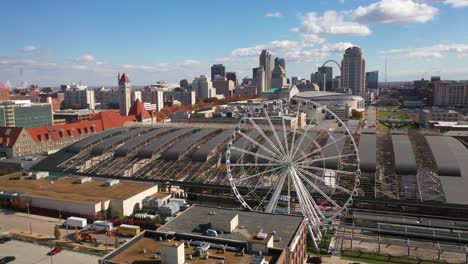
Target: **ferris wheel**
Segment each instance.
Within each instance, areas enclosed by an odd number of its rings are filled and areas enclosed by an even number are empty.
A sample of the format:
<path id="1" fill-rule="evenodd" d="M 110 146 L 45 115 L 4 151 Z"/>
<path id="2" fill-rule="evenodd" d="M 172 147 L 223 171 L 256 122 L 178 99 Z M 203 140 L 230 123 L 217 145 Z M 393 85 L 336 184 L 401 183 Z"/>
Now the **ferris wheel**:
<path id="1" fill-rule="evenodd" d="M 316 248 L 322 236 L 321 227 L 331 222 L 343 212 L 350 205 L 358 187 L 360 174 L 358 150 L 354 139 L 348 128 L 340 118 L 326 107 L 303 98 L 295 98 L 271 101 L 248 109 L 238 124 L 228 144 L 226 155 L 227 178 L 236 197 L 243 207 L 250 210 L 273 213 L 300 214 L 306 217 L 309 232 Z"/>

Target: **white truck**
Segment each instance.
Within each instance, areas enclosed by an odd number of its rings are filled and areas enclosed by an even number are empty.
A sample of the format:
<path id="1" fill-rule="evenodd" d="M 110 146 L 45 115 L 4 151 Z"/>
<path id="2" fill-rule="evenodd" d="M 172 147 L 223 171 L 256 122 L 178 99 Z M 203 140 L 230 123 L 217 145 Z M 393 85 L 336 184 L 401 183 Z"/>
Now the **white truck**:
<path id="1" fill-rule="evenodd" d="M 112 231 L 113 229 L 113 223 L 111 222 L 97 220 L 91 225 L 91 229 L 96 230 L 103 230 Z"/>
<path id="2" fill-rule="evenodd" d="M 83 218 L 75 217 L 68 217 L 64 223 L 63 224 L 64 227 L 71 228 L 75 228 L 75 227 L 79 228 L 83 228 L 87 226 L 87 219 Z"/>

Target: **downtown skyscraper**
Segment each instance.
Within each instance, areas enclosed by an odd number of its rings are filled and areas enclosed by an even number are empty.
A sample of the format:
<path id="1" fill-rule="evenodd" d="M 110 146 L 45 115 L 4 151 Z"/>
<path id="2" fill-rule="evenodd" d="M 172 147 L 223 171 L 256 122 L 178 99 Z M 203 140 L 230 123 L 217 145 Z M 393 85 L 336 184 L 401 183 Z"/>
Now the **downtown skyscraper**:
<path id="1" fill-rule="evenodd" d="M 266 50 L 262 50 L 262 51 L 259 58 L 259 65 L 261 68 L 262 66 L 265 73 L 265 83 L 264 90 L 261 91 L 257 91 L 260 93 L 264 91 L 272 88 L 272 84 L 271 82 L 272 76 L 272 72 L 274 65 L 273 57 L 271 53 L 270 52 Z"/>
<path id="2" fill-rule="evenodd" d="M 348 92 L 350 92 L 354 95 L 361 95 L 365 94 L 366 90 L 366 81 L 365 60 L 363 57 L 363 52 L 361 48 L 357 47 L 351 47 L 346 50 L 343 59 L 341 63 L 341 69 L 342 73 L 341 77 L 342 87 Z"/>

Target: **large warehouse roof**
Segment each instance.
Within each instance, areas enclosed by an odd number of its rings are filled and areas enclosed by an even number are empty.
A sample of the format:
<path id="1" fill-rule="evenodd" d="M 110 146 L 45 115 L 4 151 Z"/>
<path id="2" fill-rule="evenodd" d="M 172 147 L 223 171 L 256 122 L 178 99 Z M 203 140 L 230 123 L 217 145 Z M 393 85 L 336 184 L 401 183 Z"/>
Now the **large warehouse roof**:
<path id="1" fill-rule="evenodd" d="M 200 233 L 196 231 L 204 227 L 217 225 L 220 219 L 232 219 L 233 216 L 238 215 L 238 226 L 243 228 L 237 228 L 232 232 L 217 233 L 219 238 L 231 239 L 244 241 L 250 238 L 251 234 L 257 232 L 260 224 L 265 233 L 276 232 L 276 237 L 282 237 L 281 241 L 275 241 L 275 247 L 283 248 L 288 247 L 305 218 L 302 216 L 296 215 L 274 214 L 263 213 L 206 206 L 194 205 L 185 211 L 174 219 L 163 226 L 158 230 L 164 232 L 176 232 L 180 234 L 186 234 L 199 235 Z"/>
<path id="2" fill-rule="evenodd" d="M 376 148 L 376 135 L 372 134 L 362 134 L 360 135 L 358 151 L 359 149 L 360 167 L 360 168 L 362 172 L 373 173 L 377 172 L 376 171 L 376 163 L 377 159 L 376 154 L 377 149 Z"/>
<path id="3" fill-rule="evenodd" d="M 340 156 L 342 152 L 346 137 L 348 137 L 346 135 L 337 133 L 332 133 L 329 137 L 326 143 L 326 147 L 323 148 L 323 154 L 325 161 L 325 167 L 329 169 L 337 169 L 339 160 L 338 156 Z M 332 157 L 336 157 L 337 158 L 332 158 Z"/>
<path id="4" fill-rule="evenodd" d="M 168 150 L 162 155 L 164 159 L 169 160 L 178 160 L 181 155 L 182 154 L 186 151 L 191 148 L 194 143 L 199 141 L 206 137 L 207 136 L 219 130 L 217 129 L 203 129 L 191 135 L 178 143 L 174 146 Z"/>
<path id="5" fill-rule="evenodd" d="M 284 148 L 284 133 L 273 133 L 267 138 L 271 141 L 269 143 L 265 138 L 265 140 L 262 145 L 266 147 L 269 150 L 274 152 L 272 153 L 276 153 L 278 151 L 273 151 L 275 148 L 282 152 L 281 148 Z M 273 158 L 271 154 L 267 152 L 264 148 L 259 148 L 257 152 L 258 155 L 261 155 L 269 158 Z M 268 163 L 272 161 L 270 160 L 262 157 L 258 157 L 258 162 L 261 163 Z"/>
<path id="6" fill-rule="evenodd" d="M 95 203 L 106 200 L 113 199 L 127 199 L 154 186 L 153 184 L 144 183 L 128 182 L 122 181 L 115 185 L 108 187 L 103 185 L 105 181 L 93 178 L 93 180 L 82 184 L 75 184 L 78 178 L 74 177 L 67 177 L 54 181 L 48 179 L 32 180 L 25 179 L 23 178 L 14 180 L 10 179 L 17 176 L 4 176 L 0 178 L 0 190 L 19 192 L 32 197 L 55 199 L 60 200 L 87 203 Z"/>
<path id="7" fill-rule="evenodd" d="M 449 146 L 446 142 L 446 137 L 438 136 L 425 136 L 426 140 L 430 147 L 437 166 L 437 171 L 438 175 L 443 176 L 461 176 L 460 167 L 456 159 L 454 154 L 451 150 Z"/>
<path id="8" fill-rule="evenodd" d="M 244 137 L 240 137 L 233 143 L 233 147 L 235 147 L 241 149 L 248 149 L 249 146 L 253 144 L 248 139 Z M 236 163 L 239 159 L 240 158 L 242 153 L 239 152 L 235 150 L 232 150 L 230 154 L 230 160 L 232 163 Z M 254 140 L 256 140 L 260 135 L 260 133 L 256 130 L 251 130 L 253 131 L 245 132 L 248 137 Z"/>
<path id="9" fill-rule="evenodd" d="M 208 157 L 220 144 L 224 143 L 227 139 L 233 135 L 234 131 L 235 130 L 226 130 L 211 139 L 202 146 L 196 151 L 192 154 L 192 160 L 197 161 L 203 162 L 207 161 Z"/>
<path id="10" fill-rule="evenodd" d="M 165 128 L 159 128 L 161 129 L 156 129 L 143 135 L 129 140 L 124 144 L 118 148 L 116 150 L 114 155 L 117 156 L 122 157 L 127 155 L 132 151 L 153 139 L 158 136 L 168 132 L 171 129 Z"/>
<path id="11" fill-rule="evenodd" d="M 124 127 L 120 127 L 108 130 L 107 130 L 101 133 L 96 134 L 88 137 L 71 145 L 68 150 L 68 152 L 78 153 L 83 150 L 96 144 L 103 140 L 107 139 L 111 137 L 119 134 L 125 131 L 127 129 Z"/>
<path id="12" fill-rule="evenodd" d="M 95 146 L 92 150 L 92 154 L 97 155 L 101 155 L 105 152 L 122 143 L 129 139 L 144 133 L 147 132 L 147 128 L 139 127 L 141 128 L 136 128 L 131 130 L 128 132 L 117 135 L 119 136 L 112 137 L 109 139 Z"/>
<path id="13" fill-rule="evenodd" d="M 442 186 L 445 196 L 446 201 L 449 203 L 468 204 L 468 197 L 467 193 L 468 185 L 468 149 L 461 143 L 456 139 L 452 137 L 442 137 L 438 137 L 443 143 L 447 145 L 451 152 L 460 169 L 461 177 L 448 177 L 440 176 L 439 178 L 442 184 Z"/>
<path id="14" fill-rule="evenodd" d="M 407 135 L 392 135 L 393 150 L 394 154 L 395 168 L 396 173 L 400 175 L 417 175 L 417 167 L 415 158 L 411 143 Z"/>
<path id="15" fill-rule="evenodd" d="M 154 155 L 159 153 L 162 149 L 171 143 L 175 140 L 188 134 L 196 130 L 194 129 L 180 129 L 175 131 L 174 131 L 165 135 L 149 145 L 146 146 L 138 155 L 139 158 L 150 158 Z"/>

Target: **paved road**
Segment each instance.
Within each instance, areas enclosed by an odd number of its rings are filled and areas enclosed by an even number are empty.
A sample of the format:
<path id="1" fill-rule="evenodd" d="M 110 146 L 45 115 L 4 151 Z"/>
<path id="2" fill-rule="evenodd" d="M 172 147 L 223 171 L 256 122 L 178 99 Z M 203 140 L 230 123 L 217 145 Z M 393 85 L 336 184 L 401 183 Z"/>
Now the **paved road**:
<path id="1" fill-rule="evenodd" d="M 50 250 L 48 247 L 40 245 L 18 241 L 10 241 L 0 245 L 0 256 L 15 256 L 16 260 L 11 263 L 18 264 L 51 264 L 51 257 L 46 255 Z M 80 264 L 94 264 L 98 262 L 98 257 L 90 255 L 78 253 L 71 251 L 64 250 L 53 257 L 53 263 Z"/>

